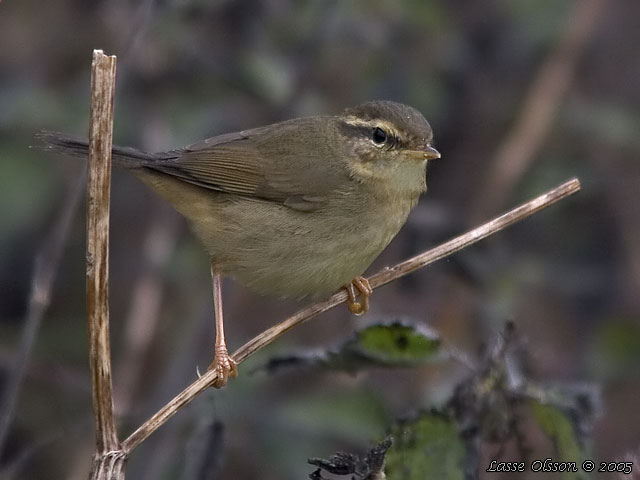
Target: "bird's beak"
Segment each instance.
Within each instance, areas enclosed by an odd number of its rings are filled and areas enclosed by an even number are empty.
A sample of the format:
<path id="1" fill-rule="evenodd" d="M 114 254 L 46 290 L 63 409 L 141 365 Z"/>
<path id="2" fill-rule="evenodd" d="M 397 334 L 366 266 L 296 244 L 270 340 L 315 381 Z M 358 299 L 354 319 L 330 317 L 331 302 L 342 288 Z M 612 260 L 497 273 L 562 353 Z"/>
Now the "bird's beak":
<path id="1" fill-rule="evenodd" d="M 433 147 L 430 145 L 428 145 L 424 148 L 423 152 L 424 158 L 428 160 L 433 160 L 441 158 L 441 154 Z"/>
<path id="2" fill-rule="evenodd" d="M 420 161 L 421 162 L 427 160 L 433 160 L 441 158 L 441 154 L 433 147 L 431 145 L 427 145 L 422 148 L 418 150 L 412 150 L 408 152 L 411 158 L 412 158 L 416 161 Z"/>

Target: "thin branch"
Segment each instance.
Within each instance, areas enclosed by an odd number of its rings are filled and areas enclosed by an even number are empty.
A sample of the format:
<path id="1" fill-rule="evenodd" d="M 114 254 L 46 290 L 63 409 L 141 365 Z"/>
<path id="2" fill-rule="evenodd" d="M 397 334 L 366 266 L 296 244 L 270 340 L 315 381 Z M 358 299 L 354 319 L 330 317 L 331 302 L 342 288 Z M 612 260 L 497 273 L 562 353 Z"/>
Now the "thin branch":
<path id="1" fill-rule="evenodd" d="M 24 377 L 28 361 L 44 315 L 50 303 L 51 292 L 59 266 L 61 257 L 72 225 L 72 221 L 78 209 L 83 190 L 85 178 L 84 174 L 70 182 L 68 192 L 55 223 L 42 248 L 36 259 L 31 292 L 26 319 L 24 325 L 19 349 L 8 376 L 0 405 L 0 455 L 3 451 L 14 414 L 20 387 Z"/>
<path id="2" fill-rule="evenodd" d="M 370 284 L 374 289 L 399 278 L 462 249 L 519 221 L 553 204 L 562 199 L 579 191 L 581 185 L 577 179 L 572 179 L 546 193 L 474 229 L 443 244 L 390 268 L 386 268 L 369 278 Z M 345 291 L 341 290 L 326 300 L 308 306 L 282 322 L 262 332 L 233 353 L 233 358 L 239 364 L 286 332 L 320 314 L 346 301 L 348 297 Z M 216 372 L 209 370 L 185 389 L 131 434 L 122 444 L 122 450 L 128 454 L 177 412 L 210 386 L 217 377 Z"/>
<path id="3" fill-rule="evenodd" d="M 109 210 L 114 91 L 115 85 L 116 56 L 105 56 L 101 50 L 94 50 L 92 65 L 88 163 L 87 256 L 87 304 L 90 363 L 96 436 L 96 455 L 94 459 L 93 478 L 108 478 L 104 465 L 110 464 L 106 459 L 109 453 L 119 449 L 113 410 L 109 330 L 108 282 L 109 238 Z"/>

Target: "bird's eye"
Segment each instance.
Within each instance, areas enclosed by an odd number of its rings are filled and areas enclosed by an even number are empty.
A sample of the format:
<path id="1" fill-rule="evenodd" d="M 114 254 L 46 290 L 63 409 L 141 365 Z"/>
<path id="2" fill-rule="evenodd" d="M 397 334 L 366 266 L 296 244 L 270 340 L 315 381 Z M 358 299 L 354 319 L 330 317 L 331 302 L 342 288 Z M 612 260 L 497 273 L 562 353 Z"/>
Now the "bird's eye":
<path id="1" fill-rule="evenodd" d="M 388 136 L 386 132 L 382 128 L 378 127 L 376 127 L 373 132 L 372 136 L 372 140 L 377 144 L 379 145 L 384 144 L 387 140 Z"/>

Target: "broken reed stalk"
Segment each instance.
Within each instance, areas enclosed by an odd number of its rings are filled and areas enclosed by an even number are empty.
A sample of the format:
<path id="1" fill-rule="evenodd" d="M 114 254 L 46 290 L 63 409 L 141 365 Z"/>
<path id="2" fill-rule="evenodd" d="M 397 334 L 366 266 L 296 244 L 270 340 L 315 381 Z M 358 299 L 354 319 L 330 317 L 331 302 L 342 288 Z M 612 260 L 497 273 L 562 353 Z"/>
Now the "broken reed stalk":
<path id="1" fill-rule="evenodd" d="M 114 417 L 109 332 L 108 277 L 109 245 L 109 210 L 114 97 L 115 88 L 116 56 L 107 56 L 100 50 L 94 50 L 92 63 L 88 163 L 86 281 L 89 348 L 96 441 L 96 450 L 92 464 L 91 478 L 95 480 L 124 479 L 124 465 L 125 457 L 121 454 Z"/>
<path id="2" fill-rule="evenodd" d="M 369 278 L 370 285 L 375 289 L 462 249 L 515 223 L 579 191 L 581 182 L 574 178 L 470 231 L 436 247 L 392 267 L 384 269 Z M 326 300 L 308 306 L 282 322 L 262 332 L 233 353 L 234 360 L 239 364 L 259 350 L 272 342 L 286 332 L 320 314 L 346 301 L 347 293 L 342 289 Z M 127 455 L 177 412 L 210 386 L 217 376 L 215 371 L 209 370 L 175 397 L 122 442 L 122 450 Z"/>

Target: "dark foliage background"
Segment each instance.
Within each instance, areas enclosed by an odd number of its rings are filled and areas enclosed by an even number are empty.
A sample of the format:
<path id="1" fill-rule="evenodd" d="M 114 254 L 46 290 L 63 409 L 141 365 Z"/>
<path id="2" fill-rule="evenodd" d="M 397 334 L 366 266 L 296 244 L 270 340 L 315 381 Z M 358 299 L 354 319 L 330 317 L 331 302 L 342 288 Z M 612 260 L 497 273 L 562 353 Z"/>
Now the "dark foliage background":
<path id="1" fill-rule="evenodd" d="M 6 0 L 0 4 L 0 382 L 5 382 L 18 354 L 36 258 L 59 215 L 64 196 L 83 169 L 78 159 L 54 159 L 28 148 L 40 128 L 86 134 L 91 49 L 100 48 L 119 57 L 114 141 L 151 150 L 169 149 L 218 134 L 303 115 L 333 113 L 368 99 L 383 98 L 404 102 L 421 110 L 432 124 L 443 159 L 430 166 L 428 192 L 376 266 L 388 265 L 425 249 L 575 175 L 583 181 L 582 193 L 464 252 L 374 293 L 370 315 L 359 320 L 340 308 L 287 335 L 240 370 L 242 376 L 225 389 L 206 393 L 134 452 L 127 473 L 135 479 L 201 478 L 192 460 L 204 452 L 209 469 L 228 479 L 303 479 L 311 470 L 305 460 L 343 448 L 362 452 L 383 435 L 394 418 L 445 400 L 466 372 L 455 363 L 401 370 L 376 369 L 352 375 L 319 371 L 287 372 L 273 377 L 248 372 L 276 353 L 334 345 L 357 327 L 379 318 L 411 317 L 436 328 L 447 341 L 473 358 L 511 319 L 527 342 L 529 376 L 544 382 L 595 381 L 602 387 L 603 405 L 589 444 L 594 459 L 635 458 L 640 469 L 640 376 L 640 193 L 640 59 L 640 3 L 634 0 L 406 1 L 180 0 L 146 1 Z M 122 433 L 128 433 L 194 378 L 212 359 L 213 324 L 207 257 L 174 211 L 126 173 L 114 170 L 112 195 L 111 310 L 116 403 Z M 80 207 L 68 239 L 48 309 L 35 343 L 1 465 L 14 467 L 18 478 L 85 478 L 93 445 L 84 309 L 84 215 Z M 258 297 L 230 280 L 225 286 L 227 337 L 232 349 L 297 308 L 294 303 Z M 515 145 L 531 151 L 509 182 L 498 159 L 525 115 L 544 120 L 541 136 L 527 125 Z M 579 22 L 585 22 L 582 40 L 566 46 L 567 33 Z M 548 122 L 539 108 L 550 98 L 552 110 Z M 498 447 L 487 443 L 485 457 L 494 458 Z"/>

